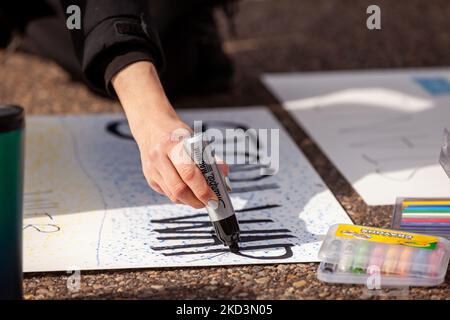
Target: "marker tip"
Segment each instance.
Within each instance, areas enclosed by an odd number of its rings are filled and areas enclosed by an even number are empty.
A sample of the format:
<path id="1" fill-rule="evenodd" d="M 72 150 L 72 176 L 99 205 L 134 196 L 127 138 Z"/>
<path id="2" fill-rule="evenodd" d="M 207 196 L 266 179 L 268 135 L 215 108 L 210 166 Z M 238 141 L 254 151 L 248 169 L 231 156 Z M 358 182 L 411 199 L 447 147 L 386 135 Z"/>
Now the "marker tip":
<path id="1" fill-rule="evenodd" d="M 239 253 L 240 249 L 239 251 L 239 247 L 237 243 L 234 243 L 229 246 L 231 252 L 234 253 Z"/>

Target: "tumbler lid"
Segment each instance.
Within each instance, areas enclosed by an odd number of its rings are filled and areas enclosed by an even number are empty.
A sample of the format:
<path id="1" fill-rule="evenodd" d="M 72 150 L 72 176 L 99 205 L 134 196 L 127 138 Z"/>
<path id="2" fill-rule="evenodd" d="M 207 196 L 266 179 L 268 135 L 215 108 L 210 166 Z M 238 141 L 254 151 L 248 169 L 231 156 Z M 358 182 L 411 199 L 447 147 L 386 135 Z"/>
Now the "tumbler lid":
<path id="1" fill-rule="evenodd" d="M 23 128 L 25 123 L 24 118 L 24 112 L 23 108 L 18 106 L 12 105 L 0 105 L 0 132 L 4 132 L 16 130 L 20 128 Z"/>

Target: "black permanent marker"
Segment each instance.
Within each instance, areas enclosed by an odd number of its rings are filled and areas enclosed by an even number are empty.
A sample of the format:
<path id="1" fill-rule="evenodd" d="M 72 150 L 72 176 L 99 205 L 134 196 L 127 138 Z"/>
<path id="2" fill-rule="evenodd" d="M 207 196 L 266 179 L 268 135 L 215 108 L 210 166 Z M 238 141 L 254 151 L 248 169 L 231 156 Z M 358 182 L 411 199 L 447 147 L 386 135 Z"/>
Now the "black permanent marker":
<path id="1" fill-rule="evenodd" d="M 218 198 L 218 207 L 214 208 L 210 206 L 206 206 L 208 213 L 218 239 L 225 245 L 229 247 L 232 252 L 238 252 L 239 248 L 238 244 L 240 231 L 237 219 L 227 189 L 224 179 L 214 158 L 214 151 L 211 145 L 211 141 L 207 138 L 206 134 L 195 134 L 191 137 L 184 140 L 184 148 L 188 154 L 195 163 L 202 173 L 207 183 Z"/>

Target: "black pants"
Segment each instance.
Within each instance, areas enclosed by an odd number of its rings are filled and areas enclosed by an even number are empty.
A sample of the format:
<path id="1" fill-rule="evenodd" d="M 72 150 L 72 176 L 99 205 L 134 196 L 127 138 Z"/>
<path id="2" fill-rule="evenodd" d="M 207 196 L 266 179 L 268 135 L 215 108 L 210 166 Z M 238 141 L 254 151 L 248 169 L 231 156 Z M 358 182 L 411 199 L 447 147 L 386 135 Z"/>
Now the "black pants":
<path id="1" fill-rule="evenodd" d="M 205 0 L 151 0 L 148 4 L 154 27 L 160 36 L 162 46 L 166 60 L 166 67 L 162 75 L 162 81 L 167 93 L 171 96 L 175 96 L 204 88 L 208 91 L 207 85 L 215 82 L 213 78 L 222 75 L 224 81 L 219 81 L 218 87 L 226 87 L 232 75 L 232 65 L 221 49 L 220 39 L 213 16 L 213 9 L 211 5 L 205 5 Z M 82 80 L 81 70 L 73 48 L 69 32 L 65 27 L 65 16 L 58 0 L 45 0 L 56 14 L 50 16 L 32 20 L 27 24 L 21 48 L 25 51 L 34 54 L 53 60 L 70 73 L 74 80 Z"/>

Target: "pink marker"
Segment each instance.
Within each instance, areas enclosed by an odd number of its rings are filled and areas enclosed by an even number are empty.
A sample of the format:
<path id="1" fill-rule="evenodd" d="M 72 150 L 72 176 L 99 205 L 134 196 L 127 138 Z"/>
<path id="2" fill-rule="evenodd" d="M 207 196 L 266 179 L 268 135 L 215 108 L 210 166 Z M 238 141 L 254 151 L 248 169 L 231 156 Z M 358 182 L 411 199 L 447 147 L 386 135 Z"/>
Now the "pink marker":
<path id="1" fill-rule="evenodd" d="M 380 270 L 383 263 L 386 250 L 386 247 L 382 245 L 376 245 L 374 249 L 371 252 L 369 264 L 369 266 L 376 266 L 380 268 Z"/>
<path id="2" fill-rule="evenodd" d="M 429 274 L 433 276 L 437 276 L 439 273 L 439 268 L 441 264 L 440 263 L 445 251 L 445 247 L 443 243 L 439 242 L 437 245 L 436 249 L 431 253 L 429 263 Z"/>

